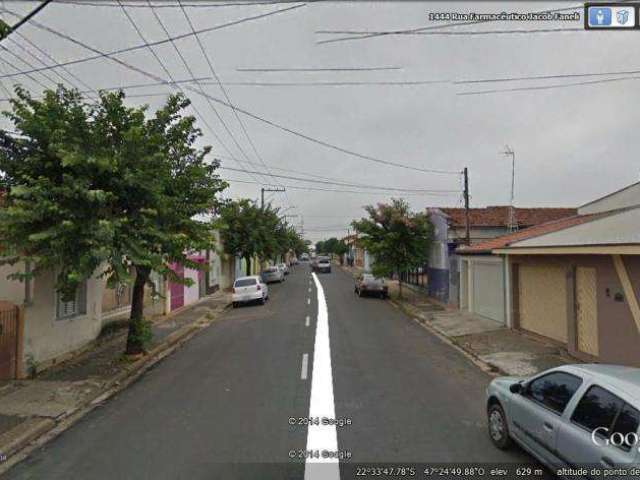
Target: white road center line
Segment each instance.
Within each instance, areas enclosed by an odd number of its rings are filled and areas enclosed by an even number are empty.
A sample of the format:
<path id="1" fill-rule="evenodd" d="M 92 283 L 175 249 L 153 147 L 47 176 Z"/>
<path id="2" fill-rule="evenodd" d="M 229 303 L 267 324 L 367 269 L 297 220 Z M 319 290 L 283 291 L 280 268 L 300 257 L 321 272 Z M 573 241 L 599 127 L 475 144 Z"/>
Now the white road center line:
<path id="1" fill-rule="evenodd" d="M 309 327 L 310 323 L 310 316 L 306 316 L 305 322 L 305 326 L 308 327 Z"/>
<path id="2" fill-rule="evenodd" d="M 317 276 L 313 274 L 317 292 L 318 310 L 313 358 L 310 404 L 308 418 L 321 418 L 335 419 L 335 411 L 331 359 L 328 314 L 327 306 L 323 290 Z M 321 421 L 320 425 L 309 425 L 307 439 L 306 451 L 318 451 L 320 455 L 316 458 L 307 457 L 305 464 L 305 480 L 340 480 L 339 461 L 336 455 L 338 451 L 337 432 L 335 424 L 323 425 Z M 322 454 L 323 450 L 334 454 L 324 459 Z M 319 463 L 323 465 L 312 465 Z"/>
<path id="3" fill-rule="evenodd" d="M 308 353 L 304 353 L 302 357 L 301 376 L 301 380 L 306 380 L 308 377 Z"/>
<path id="4" fill-rule="evenodd" d="M 311 299 L 309 298 L 307 298 L 307 304 L 310 305 L 311 301 Z"/>

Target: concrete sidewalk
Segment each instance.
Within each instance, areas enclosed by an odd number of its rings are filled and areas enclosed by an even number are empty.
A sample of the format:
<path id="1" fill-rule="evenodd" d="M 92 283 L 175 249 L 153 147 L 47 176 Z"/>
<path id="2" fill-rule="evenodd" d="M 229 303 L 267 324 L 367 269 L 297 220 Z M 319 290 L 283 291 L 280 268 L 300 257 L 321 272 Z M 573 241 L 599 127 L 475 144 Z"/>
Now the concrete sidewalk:
<path id="1" fill-rule="evenodd" d="M 562 346 L 529 335 L 520 331 L 510 329 L 492 320 L 455 309 L 446 307 L 427 296 L 425 292 L 411 286 L 403 285 L 403 298 L 399 299 L 399 289 L 397 280 L 387 281 L 391 301 L 400 308 L 427 328 L 436 333 L 464 352 L 487 371 L 493 374 L 520 376 L 528 376 L 553 367 L 569 363 L 579 363 L 578 359 L 571 358 Z M 350 267 L 342 268 L 356 275 L 360 270 Z"/>
<path id="2" fill-rule="evenodd" d="M 156 318 L 152 325 L 153 338 L 147 355 L 137 360 L 133 361 L 124 356 L 127 332 L 125 328 L 99 340 L 94 348 L 43 372 L 34 379 L 13 381 L 0 388 L 0 465 L 11 455 L 47 431 L 84 409 L 88 410 L 125 386 L 131 378 L 165 356 L 172 349 L 218 318 L 231 301 L 227 292 L 217 292 L 168 316 Z"/>

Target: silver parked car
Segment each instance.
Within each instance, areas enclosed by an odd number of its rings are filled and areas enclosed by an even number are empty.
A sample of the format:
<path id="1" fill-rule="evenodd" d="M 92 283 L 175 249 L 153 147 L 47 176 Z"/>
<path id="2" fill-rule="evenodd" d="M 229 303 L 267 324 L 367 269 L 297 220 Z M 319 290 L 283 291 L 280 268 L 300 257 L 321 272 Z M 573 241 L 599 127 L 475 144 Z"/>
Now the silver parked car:
<path id="1" fill-rule="evenodd" d="M 276 266 L 272 266 L 263 270 L 261 274 L 262 279 L 265 283 L 282 282 L 285 280 L 284 273 L 281 269 Z"/>
<path id="2" fill-rule="evenodd" d="M 550 468 L 567 467 L 596 466 L 602 469 L 623 468 L 638 464 L 640 460 L 638 433 L 640 421 L 640 369 L 614 365 L 585 364 L 581 365 L 568 365 L 545 371 L 527 379 L 512 377 L 501 377 L 493 380 L 487 390 L 487 406 L 489 434 L 492 441 L 498 448 L 505 449 L 514 441 Z"/>

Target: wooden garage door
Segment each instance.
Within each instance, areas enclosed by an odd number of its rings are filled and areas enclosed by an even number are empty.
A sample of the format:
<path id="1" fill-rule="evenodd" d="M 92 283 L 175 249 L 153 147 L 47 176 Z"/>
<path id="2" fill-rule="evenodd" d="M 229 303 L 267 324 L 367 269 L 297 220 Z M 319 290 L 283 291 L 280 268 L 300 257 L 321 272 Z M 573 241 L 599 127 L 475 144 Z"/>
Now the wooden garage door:
<path id="1" fill-rule="evenodd" d="M 597 277 L 595 268 L 579 267 L 576 270 L 576 321 L 577 345 L 579 351 L 595 356 L 599 354 L 598 340 L 597 307 Z"/>
<path id="2" fill-rule="evenodd" d="M 565 343 L 567 342 L 567 298 L 565 269 L 561 267 L 552 265 L 521 265 L 519 269 L 519 297 L 520 327 L 531 332 Z"/>

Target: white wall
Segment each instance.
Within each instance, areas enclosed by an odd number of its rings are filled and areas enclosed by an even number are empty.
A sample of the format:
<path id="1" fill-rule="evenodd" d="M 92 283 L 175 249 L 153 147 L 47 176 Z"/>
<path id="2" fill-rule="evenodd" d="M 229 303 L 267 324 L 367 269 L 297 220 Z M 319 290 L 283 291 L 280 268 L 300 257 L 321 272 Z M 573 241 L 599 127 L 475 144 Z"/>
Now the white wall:
<path id="1" fill-rule="evenodd" d="M 596 200 L 588 203 L 578 208 L 578 214 L 587 214 L 603 212 L 632 206 L 640 205 L 640 182 Z"/>
<path id="2" fill-rule="evenodd" d="M 25 284 L 22 282 L 7 279 L 7 275 L 21 271 L 24 271 L 24 263 L 18 263 L 12 266 L 6 265 L 0 266 L 0 300 L 5 300 L 21 306 L 25 298 Z"/>
<path id="3" fill-rule="evenodd" d="M 40 275 L 33 280 L 33 293 L 32 302 L 25 306 L 24 347 L 24 360 L 30 355 L 39 363 L 47 362 L 57 357 L 81 348 L 97 337 L 102 327 L 101 312 L 101 305 L 102 293 L 105 286 L 105 280 L 92 278 L 87 281 L 87 301 L 86 314 L 66 319 L 56 319 L 56 306 L 55 277 L 52 271 Z"/>
<path id="4" fill-rule="evenodd" d="M 189 278 L 194 282 L 193 285 L 184 287 L 184 305 L 187 305 L 193 303 L 199 299 L 198 270 L 194 270 L 185 268 L 184 273 L 185 279 Z"/>

